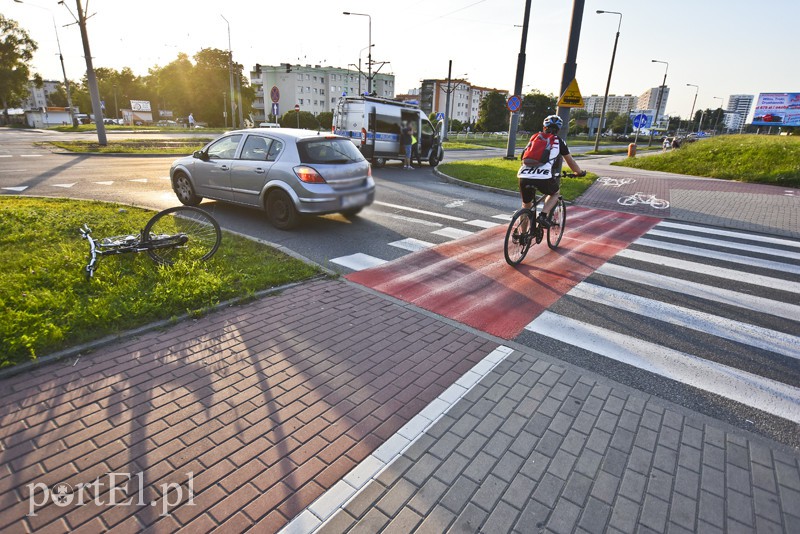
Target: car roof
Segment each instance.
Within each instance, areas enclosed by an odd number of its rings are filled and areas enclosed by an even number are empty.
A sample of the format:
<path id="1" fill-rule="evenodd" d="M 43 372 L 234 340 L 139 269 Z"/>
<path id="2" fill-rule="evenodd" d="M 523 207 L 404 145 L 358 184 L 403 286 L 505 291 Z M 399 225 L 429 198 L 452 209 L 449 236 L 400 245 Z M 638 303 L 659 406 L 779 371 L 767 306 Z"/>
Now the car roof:
<path id="1" fill-rule="evenodd" d="M 264 135 L 283 137 L 287 139 L 291 138 L 297 140 L 317 137 L 322 138 L 334 138 L 349 139 L 345 137 L 333 134 L 327 131 L 317 131 L 304 129 L 288 128 L 250 128 L 248 129 L 243 129 L 226 132 L 226 134 L 239 133 L 257 134 Z"/>

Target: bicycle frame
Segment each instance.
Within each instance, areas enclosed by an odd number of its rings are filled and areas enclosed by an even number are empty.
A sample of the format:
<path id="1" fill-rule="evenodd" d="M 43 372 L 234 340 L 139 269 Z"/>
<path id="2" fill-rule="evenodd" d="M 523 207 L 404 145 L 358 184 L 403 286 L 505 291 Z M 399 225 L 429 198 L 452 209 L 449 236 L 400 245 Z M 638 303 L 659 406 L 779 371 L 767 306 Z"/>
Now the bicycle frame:
<path id="1" fill-rule="evenodd" d="M 133 235 L 104 238 L 108 240 L 117 240 L 106 244 L 91 237 L 91 229 L 85 224 L 80 230 L 81 236 L 89 241 L 90 253 L 90 260 L 84 269 L 92 278 L 99 257 L 103 256 L 145 252 L 149 250 L 176 247 L 184 245 L 188 240 L 188 236 L 181 233 L 173 235 L 163 235 L 146 241 L 142 240 L 141 232 L 138 237 Z M 124 245 L 118 240 L 125 237 Z"/>

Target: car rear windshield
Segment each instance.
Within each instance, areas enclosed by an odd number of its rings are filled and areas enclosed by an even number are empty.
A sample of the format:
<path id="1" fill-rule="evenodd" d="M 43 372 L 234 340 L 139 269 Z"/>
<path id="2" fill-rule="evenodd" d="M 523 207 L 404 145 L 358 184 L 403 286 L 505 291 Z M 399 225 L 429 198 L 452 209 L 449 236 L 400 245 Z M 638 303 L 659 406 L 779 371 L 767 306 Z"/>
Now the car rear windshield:
<path id="1" fill-rule="evenodd" d="M 297 145 L 300 161 L 305 164 L 342 164 L 365 161 L 362 155 L 352 142 L 347 139 L 337 138 L 316 138 L 308 140 L 300 141 Z"/>

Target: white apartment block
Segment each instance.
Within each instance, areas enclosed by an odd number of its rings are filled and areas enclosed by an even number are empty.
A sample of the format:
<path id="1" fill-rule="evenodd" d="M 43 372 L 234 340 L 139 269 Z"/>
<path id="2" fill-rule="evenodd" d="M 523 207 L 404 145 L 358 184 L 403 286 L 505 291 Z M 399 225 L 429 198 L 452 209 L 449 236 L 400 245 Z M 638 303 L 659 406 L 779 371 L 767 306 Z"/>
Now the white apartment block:
<path id="1" fill-rule="evenodd" d="M 750 111 L 754 99 L 754 95 L 737 94 L 729 96 L 727 108 L 724 117 L 724 123 L 726 130 L 736 132 L 741 131 L 745 124 Z"/>
<path id="2" fill-rule="evenodd" d="M 661 89 L 660 85 L 659 87 L 650 88 L 638 97 L 636 109 L 641 110 L 647 110 L 645 109 L 655 110 L 658 103 L 658 97 Z M 670 88 L 665 86 L 658 113 L 658 117 L 660 118 L 664 116 L 667 102 L 669 95 Z"/>
<path id="3" fill-rule="evenodd" d="M 637 110 L 637 97 L 630 95 L 609 95 L 606 109 L 606 113 L 614 112 L 627 114 L 632 110 Z M 584 104 L 584 108 L 589 114 L 599 115 L 602 111 L 604 97 L 597 95 L 583 96 Z"/>
<path id="4" fill-rule="evenodd" d="M 266 121 L 266 115 L 272 114 L 273 103 L 278 104 L 278 116 L 295 109 L 295 105 L 299 105 L 301 110 L 316 115 L 323 112 L 332 112 L 339 97 L 344 94 L 351 95 L 362 94 L 368 90 L 368 82 L 366 74 L 361 74 L 356 70 L 316 65 L 295 65 L 283 64 L 279 66 L 257 65 L 250 73 L 250 80 L 257 94 L 253 103 L 255 123 Z M 394 75 L 373 73 L 373 90 L 377 97 L 393 98 L 395 94 Z M 278 101 L 274 103 L 273 96 L 277 96 Z M 273 86 L 278 90 L 273 92 Z"/>
<path id="5" fill-rule="evenodd" d="M 481 102 L 486 95 L 491 92 L 501 93 L 506 99 L 509 93 L 504 90 L 473 86 L 468 82 L 460 80 L 451 80 L 449 85 L 450 101 L 450 120 L 457 120 L 466 124 L 474 123 L 478 120 Z M 437 113 L 446 113 L 448 90 L 448 83 L 446 79 L 441 80 L 427 79 L 422 81 L 422 87 L 420 91 L 420 107 L 426 114 Z"/>
<path id="6" fill-rule="evenodd" d="M 45 80 L 42 87 L 37 87 L 33 81 L 29 81 L 28 88 L 29 94 L 27 99 L 23 103 L 23 109 L 28 110 L 40 110 L 51 105 L 49 101 L 49 95 L 56 92 L 59 84 L 57 81 Z"/>

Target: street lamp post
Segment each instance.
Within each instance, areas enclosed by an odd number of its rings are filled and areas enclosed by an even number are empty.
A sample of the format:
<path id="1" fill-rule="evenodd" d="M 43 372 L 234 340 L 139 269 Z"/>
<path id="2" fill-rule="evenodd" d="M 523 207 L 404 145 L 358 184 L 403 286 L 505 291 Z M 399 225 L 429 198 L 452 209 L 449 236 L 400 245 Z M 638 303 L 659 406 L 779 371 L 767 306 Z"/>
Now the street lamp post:
<path id="1" fill-rule="evenodd" d="M 719 110 L 722 112 L 716 114 L 717 116 L 715 122 L 714 131 L 714 135 L 717 135 L 717 129 L 720 116 L 720 115 L 724 114 L 724 111 L 722 111 L 722 105 L 724 101 L 724 98 L 720 97 L 712 97 L 713 99 L 717 99 L 721 100 Z"/>
<path id="2" fill-rule="evenodd" d="M 113 86 L 114 91 L 115 105 L 115 119 L 119 119 L 119 112 L 117 96 L 117 91 L 118 87 L 116 83 Z"/>
<path id="3" fill-rule="evenodd" d="M 367 47 L 365 47 L 360 50 L 359 54 L 358 73 L 359 73 L 358 78 L 358 85 L 359 89 L 358 90 L 360 96 L 362 94 L 361 87 L 361 80 L 363 73 L 361 67 L 362 62 L 361 57 L 362 54 L 364 50 L 371 49 L 374 45 L 375 44 L 371 44 Z"/>
<path id="4" fill-rule="evenodd" d="M 235 106 L 235 101 L 234 80 L 233 75 L 232 54 L 230 32 L 230 25 L 227 19 L 222 14 L 221 16 L 226 23 L 228 30 L 229 52 L 229 82 L 231 113 L 231 128 L 236 129 Z"/>
<path id="5" fill-rule="evenodd" d="M 596 14 L 615 14 L 619 15 L 618 29 L 616 35 L 612 55 L 607 84 L 605 92 L 599 124 L 595 142 L 594 151 L 598 152 L 599 146 L 601 131 L 607 107 L 607 103 L 614 63 L 620 31 L 622 18 L 622 13 L 610 11 L 597 10 Z"/>
<path id="6" fill-rule="evenodd" d="M 648 147 L 652 145 L 653 135 L 653 131 L 658 121 L 658 117 L 661 103 L 664 91 L 665 92 L 667 75 L 669 63 L 665 61 L 655 60 L 654 59 L 650 62 L 661 63 L 666 65 L 664 77 L 662 84 L 659 91 L 653 124 L 650 130 L 650 134 L 649 138 Z"/>
<path id="7" fill-rule="evenodd" d="M 350 12 L 343 12 L 344 15 L 364 16 L 368 17 L 369 21 L 369 41 L 368 49 L 369 47 L 368 60 L 368 74 L 367 83 L 368 81 L 367 93 L 372 94 L 372 72 L 371 65 L 372 67 L 371 50 L 372 46 L 371 33 L 371 17 L 369 14 Z"/>
<path id="8" fill-rule="evenodd" d="M 693 116 L 697 98 L 699 91 L 699 86 L 694 84 L 690 84 L 688 83 L 685 85 L 690 86 L 691 86 L 696 88 L 696 92 L 694 97 L 692 106 L 689 118 L 689 123 L 687 126 L 687 130 L 691 131 L 692 130 L 691 125 L 693 122 Z"/>

